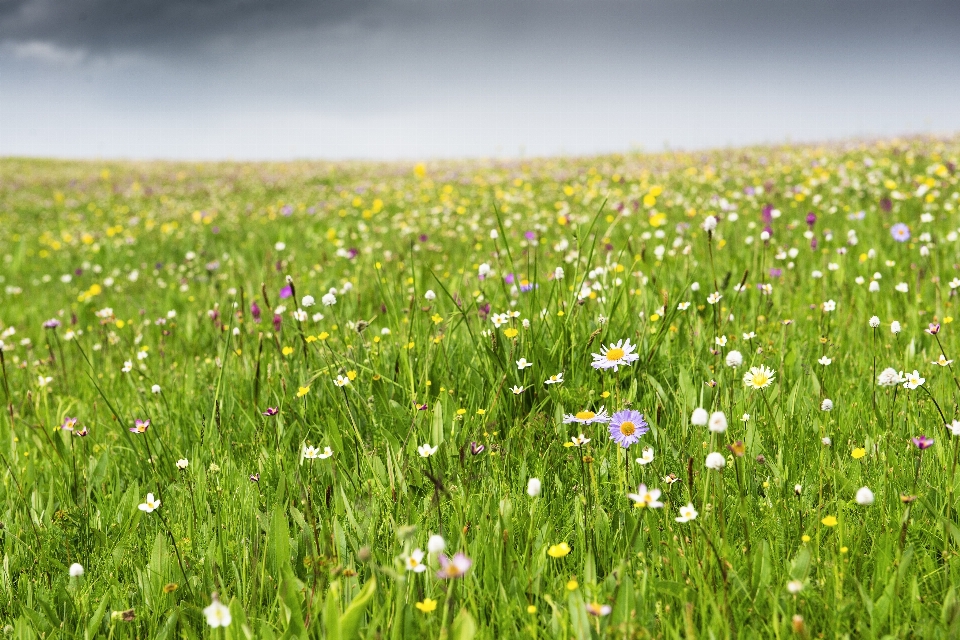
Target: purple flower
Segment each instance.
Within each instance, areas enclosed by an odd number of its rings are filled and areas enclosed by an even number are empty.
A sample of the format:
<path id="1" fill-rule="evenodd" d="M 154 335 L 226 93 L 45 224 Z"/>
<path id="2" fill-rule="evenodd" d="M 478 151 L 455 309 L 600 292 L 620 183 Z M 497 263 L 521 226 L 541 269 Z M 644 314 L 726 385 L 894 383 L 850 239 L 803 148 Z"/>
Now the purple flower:
<path id="1" fill-rule="evenodd" d="M 649 431 L 649 427 L 642 414 L 637 411 L 630 409 L 626 409 L 615 413 L 611 416 L 611 420 L 608 427 L 611 439 L 623 448 L 627 448 L 638 441 L 642 435 Z"/>
<path id="2" fill-rule="evenodd" d="M 278 414 L 278 407 L 268 407 L 262 414 L 262 415 L 270 417 L 274 416 Z"/>
<path id="3" fill-rule="evenodd" d="M 428 239 L 428 235 L 426 234 L 420 234 L 419 238 L 419 242 L 423 243 L 427 241 Z"/>
<path id="4" fill-rule="evenodd" d="M 252 301 L 250 307 L 251 315 L 256 323 L 261 323 L 261 308 L 257 305 L 256 301 Z"/>
<path id="5" fill-rule="evenodd" d="M 73 431 L 78 421 L 77 417 L 65 417 L 63 422 L 60 426 L 60 430 Z"/>
<path id="6" fill-rule="evenodd" d="M 282 322 L 282 318 L 279 314 L 275 314 L 272 321 L 273 323 L 274 331 L 279 333 L 281 329 Z"/>
<path id="7" fill-rule="evenodd" d="M 285 299 L 292 296 L 292 288 L 289 284 L 280 290 L 279 295 L 280 299 Z"/>
<path id="8" fill-rule="evenodd" d="M 515 277 L 513 273 L 509 273 L 504 276 L 504 280 L 506 284 L 513 284 L 515 280 Z"/>
<path id="9" fill-rule="evenodd" d="M 531 241 L 535 240 L 536 236 L 535 232 L 533 231 L 526 231 L 524 235 L 527 240 Z M 621 211 L 622 209 L 622 204 L 621 206 Z"/>
<path id="10" fill-rule="evenodd" d="M 463 577 L 472 564 L 472 560 L 460 551 L 452 557 L 454 558 L 449 558 L 445 555 L 441 553 L 438 557 L 441 569 L 437 573 L 437 577 L 443 579 L 450 579 Z"/>
<path id="11" fill-rule="evenodd" d="M 808 212 L 806 218 L 806 222 L 808 226 L 812 228 L 815 225 L 817 218 L 816 214 L 813 212 Z"/>
<path id="12" fill-rule="evenodd" d="M 145 433 L 150 426 L 150 419 L 144 420 L 136 419 L 134 427 L 129 428 L 129 431 L 135 433 L 140 434 Z"/>
<path id="13" fill-rule="evenodd" d="M 911 236 L 910 228 L 905 223 L 897 223 L 892 226 L 890 231 L 893 239 L 899 242 L 905 242 L 909 240 Z"/>
<path id="14" fill-rule="evenodd" d="M 931 335 L 937 335 L 940 331 L 941 327 L 939 323 L 929 323 L 928 327 L 926 330 L 927 333 Z"/>
<path id="15" fill-rule="evenodd" d="M 934 440 L 924 435 L 911 438 L 913 443 L 918 449 L 923 450 L 930 447 L 934 444 Z"/>
<path id="16" fill-rule="evenodd" d="M 771 277 L 778 278 L 782 276 L 782 270 L 778 268 L 771 268 L 769 273 Z"/>
<path id="17" fill-rule="evenodd" d="M 774 208 L 771 204 L 766 204 L 762 210 L 762 221 L 768 225 L 772 220 L 772 212 Z"/>
<path id="18" fill-rule="evenodd" d="M 890 212 L 892 208 L 892 201 L 888 198 L 883 198 L 880 202 L 881 209 L 886 212 Z"/>
<path id="19" fill-rule="evenodd" d="M 471 442 L 470 449 L 471 454 L 475 456 L 481 454 L 485 449 L 485 445 L 479 444 L 475 442 Z"/>
<path id="20" fill-rule="evenodd" d="M 54 318 L 44 322 L 42 326 L 46 329 L 53 329 L 57 328 L 61 326 L 61 322 L 58 319 Z"/>

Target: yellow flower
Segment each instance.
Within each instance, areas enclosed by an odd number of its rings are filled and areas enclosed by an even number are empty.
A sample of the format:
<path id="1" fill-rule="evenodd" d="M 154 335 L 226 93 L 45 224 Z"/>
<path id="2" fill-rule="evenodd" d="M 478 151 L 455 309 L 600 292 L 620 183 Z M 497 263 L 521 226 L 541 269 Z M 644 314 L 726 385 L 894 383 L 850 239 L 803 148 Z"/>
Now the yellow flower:
<path id="1" fill-rule="evenodd" d="M 610 396 L 610 392 L 608 391 L 604 391 L 601 395 L 601 397 L 605 399 L 609 397 Z"/>
<path id="2" fill-rule="evenodd" d="M 346 375 L 349 380 L 354 381 L 357 377 L 357 372 L 354 370 L 349 370 L 351 371 L 347 371 Z"/>
<path id="3" fill-rule="evenodd" d="M 485 415 L 486 412 L 485 409 L 478 409 L 477 412 L 478 415 Z"/>
<path id="4" fill-rule="evenodd" d="M 828 527 L 833 527 L 837 525 L 838 521 L 836 517 L 832 515 L 828 515 L 821 520 L 822 524 Z"/>
<path id="5" fill-rule="evenodd" d="M 417 609 L 426 614 L 433 612 L 437 607 L 437 601 L 430 598 L 426 598 L 421 602 L 417 602 L 415 605 Z"/>
<path id="6" fill-rule="evenodd" d="M 504 335 L 508 338 L 512 338 L 516 337 L 519 333 L 517 329 L 510 327 L 512 328 L 508 328 L 504 331 Z"/>
<path id="7" fill-rule="evenodd" d="M 565 541 L 558 544 L 551 546 L 548 550 L 548 555 L 554 558 L 561 558 L 569 554 L 571 549 Z"/>
<path id="8" fill-rule="evenodd" d="M 324 331 L 320 333 L 317 337 L 320 341 L 324 341 L 329 337 L 329 333 Z"/>
<path id="9" fill-rule="evenodd" d="M 527 610 L 528 614 L 535 614 L 537 611 L 537 607 L 533 605 L 528 605 Z"/>
<path id="10" fill-rule="evenodd" d="M 282 350 L 282 354 L 285 356 L 289 356 L 290 355 L 294 352 L 293 348 L 289 346 L 285 346 Z"/>
<path id="11" fill-rule="evenodd" d="M 316 342 L 317 338 L 316 336 L 307 336 L 304 340 L 308 343 Z"/>
<path id="12" fill-rule="evenodd" d="M 436 324 L 440 324 L 443 320 L 442 316 L 439 314 L 435 313 L 431 318 L 432 321 Z"/>
<path id="13" fill-rule="evenodd" d="M 809 535 L 804 534 L 801 538 L 802 542 L 807 543 L 808 541 L 809 543 L 811 539 Z"/>
<path id="14" fill-rule="evenodd" d="M 299 398 L 305 396 L 310 390 L 309 386 L 302 386 L 298 388 L 297 397 Z"/>
<path id="15" fill-rule="evenodd" d="M 570 579 L 566 584 L 566 586 L 567 590 L 571 591 L 576 590 L 579 586 L 579 585 L 576 579 Z"/>
<path id="16" fill-rule="evenodd" d="M 848 547 L 844 546 L 843 545 L 840 549 L 840 553 L 842 554 L 846 554 L 849 550 Z"/>
<path id="17" fill-rule="evenodd" d="M 463 415 L 466 413 L 466 409 L 462 408 L 458 408 L 456 412 L 457 415 Z"/>
<path id="18" fill-rule="evenodd" d="M 863 458 L 866 454 L 865 448 L 855 448 L 851 454 L 854 459 L 859 459 Z"/>
<path id="19" fill-rule="evenodd" d="M 948 324 L 952 322 L 953 320 L 952 316 L 947 316 L 943 318 L 943 324 Z"/>

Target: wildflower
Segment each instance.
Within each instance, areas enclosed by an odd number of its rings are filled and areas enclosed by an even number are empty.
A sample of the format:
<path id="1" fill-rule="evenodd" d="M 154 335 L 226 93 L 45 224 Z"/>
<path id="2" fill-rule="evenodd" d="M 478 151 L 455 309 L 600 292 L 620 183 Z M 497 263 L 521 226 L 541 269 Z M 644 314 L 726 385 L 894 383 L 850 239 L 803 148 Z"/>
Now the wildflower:
<path id="1" fill-rule="evenodd" d="M 132 369 L 133 365 L 132 361 L 128 360 L 126 361 L 125 361 L 123 366 L 121 370 L 125 373 L 129 373 Z"/>
<path id="2" fill-rule="evenodd" d="M 826 411 L 828 412 L 832 410 L 834 405 L 832 400 L 826 397 L 821 403 L 820 407 L 822 411 Z"/>
<path id="3" fill-rule="evenodd" d="M 526 358 L 520 358 L 516 363 L 518 370 L 523 370 L 527 368 L 532 366 L 532 362 L 527 361 Z"/>
<path id="4" fill-rule="evenodd" d="M 545 382 L 545 384 L 559 384 L 563 382 L 563 372 L 550 376 Z"/>
<path id="5" fill-rule="evenodd" d="M 483 280 L 490 276 L 493 272 L 493 271 L 489 263 L 484 263 L 479 265 L 478 272 L 478 279 Z"/>
<path id="6" fill-rule="evenodd" d="M 435 534 L 430 536 L 428 540 L 428 552 L 432 554 L 438 553 L 444 550 L 446 546 L 444 538 L 439 535 Z"/>
<path id="7" fill-rule="evenodd" d="M 727 342 L 727 338 L 724 334 L 723 336 L 719 336 L 715 338 L 715 345 L 721 347 L 726 346 Z"/>
<path id="8" fill-rule="evenodd" d="M 524 391 L 524 387 L 515 385 L 512 387 L 512 391 L 515 395 L 519 395 Z"/>
<path id="9" fill-rule="evenodd" d="M 746 447 L 743 441 L 738 440 L 726 446 L 734 455 L 738 457 L 742 457 L 745 455 Z"/>
<path id="10" fill-rule="evenodd" d="M 296 395 L 297 398 L 300 398 L 308 394 L 310 390 L 310 386 L 300 386 Z"/>
<path id="11" fill-rule="evenodd" d="M 278 413 L 278 407 L 269 407 L 261 414 L 268 417 L 276 416 Z"/>
<path id="12" fill-rule="evenodd" d="M 929 323 L 928 328 L 924 331 L 931 335 L 936 335 L 940 332 L 941 326 L 939 323 Z"/>
<path id="13" fill-rule="evenodd" d="M 434 291 L 432 290 L 427 290 L 424 295 L 424 298 L 429 301 L 432 301 L 436 299 L 436 295 Z"/>
<path id="14" fill-rule="evenodd" d="M 178 460 L 177 459 L 176 465 L 179 470 L 185 470 L 188 468 L 189 462 L 187 459 L 183 458 Z"/>
<path id="15" fill-rule="evenodd" d="M 880 386 L 896 386 L 906 381 L 902 371 L 898 372 L 893 368 L 888 367 L 879 374 L 877 378 L 877 384 Z"/>
<path id="16" fill-rule="evenodd" d="M 457 552 L 451 559 L 441 553 L 438 558 L 441 568 L 437 573 L 437 577 L 444 579 L 453 579 L 462 577 L 472 565 L 472 560 L 461 552 Z"/>
<path id="17" fill-rule="evenodd" d="M 601 407 L 596 413 L 592 411 L 586 410 L 581 411 L 575 414 L 566 414 L 563 419 L 564 424 L 575 423 L 583 424 L 606 423 L 610 421 L 610 417 L 606 413 L 605 408 Z"/>
<path id="18" fill-rule="evenodd" d="M 952 364 L 953 360 L 947 360 L 943 354 L 941 353 L 937 360 L 931 363 L 944 367 L 948 366 Z"/>
<path id="19" fill-rule="evenodd" d="M 531 497 L 537 497 L 540 495 L 542 486 L 541 485 L 541 481 L 537 478 L 529 478 L 527 488 L 527 494 Z"/>
<path id="20" fill-rule="evenodd" d="M 329 292 L 321 297 L 321 303 L 325 306 L 332 306 L 336 304 L 337 300 L 335 293 Z"/>
<path id="21" fill-rule="evenodd" d="M 144 420 L 136 419 L 134 427 L 129 428 L 129 431 L 134 433 L 141 434 L 146 432 L 150 426 L 150 419 Z"/>
<path id="22" fill-rule="evenodd" d="M 724 433 L 727 429 L 727 420 L 725 415 L 722 411 L 718 411 L 711 414 L 708 425 L 709 431 L 716 433 Z"/>
<path id="23" fill-rule="evenodd" d="M 153 493 L 148 493 L 144 503 L 140 504 L 138 508 L 142 511 L 150 513 L 157 509 L 161 504 L 160 500 L 155 500 Z"/>
<path id="24" fill-rule="evenodd" d="M 627 497 L 634 501 L 636 508 L 659 508 L 663 507 L 663 503 L 659 501 L 662 491 L 659 489 L 647 489 L 646 484 L 640 484 L 636 493 L 629 493 Z"/>
<path id="25" fill-rule="evenodd" d="M 421 573 L 425 571 L 427 567 L 422 561 L 425 555 L 421 549 L 417 548 L 405 559 L 405 563 L 407 570 L 413 571 L 417 573 Z"/>
<path id="26" fill-rule="evenodd" d="M 902 282 L 895 285 L 895 291 L 903 293 L 907 293 L 909 289 L 909 285 L 905 282 Z"/>
<path id="27" fill-rule="evenodd" d="M 740 420 L 745 423 L 749 421 L 751 417 L 750 413 L 745 413 L 741 416 Z"/>
<path id="28" fill-rule="evenodd" d="M 866 454 L 866 448 L 856 448 L 852 450 L 851 456 L 855 459 L 862 459 Z"/>
<path id="29" fill-rule="evenodd" d="M 609 615 L 612 611 L 612 607 L 606 604 L 602 605 L 598 603 L 590 603 L 585 605 L 587 612 L 591 615 L 599 617 Z"/>
<path id="30" fill-rule="evenodd" d="M 709 294 L 707 298 L 707 302 L 712 305 L 717 303 L 721 300 L 723 296 L 718 291 L 713 293 Z"/>
<path id="31" fill-rule="evenodd" d="M 823 525 L 831 528 L 837 525 L 838 521 L 836 517 L 832 515 L 827 515 L 820 521 Z"/>
<path id="32" fill-rule="evenodd" d="M 679 523 L 685 523 L 697 519 L 698 513 L 691 502 L 686 505 L 679 508 L 680 516 L 676 517 L 675 521 Z"/>
<path id="33" fill-rule="evenodd" d="M 725 360 L 725 364 L 729 367 L 733 368 L 737 368 L 743 364 L 743 356 L 739 351 L 735 350 L 731 350 L 727 355 Z"/>
<path id="34" fill-rule="evenodd" d="M 84 575 L 84 568 L 81 564 L 77 563 L 72 563 L 69 567 L 69 573 L 70 577 L 79 577 Z"/>
<path id="35" fill-rule="evenodd" d="M 880 326 L 880 321 L 879 317 L 874 315 L 869 320 L 869 326 L 872 328 L 876 328 Z"/>
<path id="36" fill-rule="evenodd" d="M 830 312 L 835 311 L 836 307 L 836 302 L 832 299 L 827 301 L 822 304 L 822 308 L 824 312 Z"/>
<path id="37" fill-rule="evenodd" d="M 910 228 L 905 223 L 897 223 L 892 226 L 890 232 L 894 240 L 898 242 L 905 242 L 909 240 L 911 236 Z"/>
<path id="38" fill-rule="evenodd" d="M 754 339 L 756 336 L 755 332 L 750 331 L 752 332 L 743 333 L 742 336 L 745 341 L 749 341 Z"/>
<path id="39" fill-rule="evenodd" d="M 952 435 L 956 436 L 960 436 L 960 421 L 954 420 L 945 426 L 951 431 Z"/>
<path id="40" fill-rule="evenodd" d="M 685 311 L 690 307 L 691 303 L 689 302 L 683 302 L 678 304 L 677 309 L 680 311 Z"/>
<path id="41" fill-rule="evenodd" d="M 550 557 L 556 558 L 560 558 L 564 557 L 570 553 L 571 549 L 566 541 L 550 546 L 547 552 Z"/>
<path id="42" fill-rule="evenodd" d="M 823 445 L 828 447 L 832 445 L 832 441 L 830 437 L 829 436 L 825 436 L 821 438 L 821 442 Z"/>
<path id="43" fill-rule="evenodd" d="M 900 333 L 902 329 L 901 325 L 899 321 L 892 321 L 891 324 L 891 332 L 895 335 L 899 334 Z"/>
<path id="44" fill-rule="evenodd" d="M 798 483 L 799 484 L 795 484 L 794 488 L 794 492 L 797 497 L 798 495 L 798 497 L 802 495 L 802 485 Z"/>
<path id="45" fill-rule="evenodd" d="M 555 280 L 562 280 L 564 277 L 564 271 L 562 267 L 556 267 L 553 275 Z"/>
<path id="46" fill-rule="evenodd" d="M 424 458 L 428 458 L 436 453 L 438 449 L 438 446 L 431 447 L 428 442 L 420 446 L 419 446 L 417 450 L 420 456 Z"/>
<path id="47" fill-rule="evenodd" d="M 612 415 L 609 426 L 610 438 L 622 447 L 626 448 L 639 441 L 640 436 L 644 435 L 649 429 L 648 425 L 644 418 L 643 414 L 631 409 L 627 409 L 618 412 Z"/>
<path id="48" fill-rule="evenodd" d="M 486 449 L 485 445 L 479 444 L 473 440 L 470 445 L 470 449 L 471 455 L 475 456 L 480 454 Z"/>
<path id="49" fill-rule="evenodd" d="M 207 624 L 212 628 L 226 627 L 230 625 L 232 618 L 229 608 L 220 602 L 217 593 L 213 593 L 211 597 L 212 601 L 210 605 L 203 609 Z"/>
<path id="50" fill-rule="evenodd" d="M 792 580 L 787 583 L 786 587 L 789 593 L 796 595 L 802 590 L 804 586 L 802 581 L 798 580 Z"/>
<path id="51" fill-rule="evenodd" d="M 874 494 L 868 487 L 864 486 L 859 489 L 856 493 L 855 499 L 858 504 L 864 506 L 872 505 L 874 501 Z"/>
<path id="52" fill-rule="evenodd" d="M 315 305 L 315 298 L 310 295 L 305 295 L 302 299 L 301 303 L 303 307 L 308 308 Z"/>
<path id="53" fill-rule="evenodd" d="M 666 484 L 671 485 L 679 480 L 679 479 L 675 474 L 671 473 L 670 473 L 663 478 L 663 480 Z"/>
<path id="54" fill-rule="evenodd" d="M 66 431 L 73 431 L 78 421 L 77 417 L 65 417 L 62 423 L 59 428 Z"/>
<path id="55" fill-rule="evenodd" d="M 320 450 L 316 447 L 305 445 L 303 449 L 302 457 L 306 459 L 315 459 L 319 456 Z"/>
<path id="56" fill-rule="evenodd" d="M 334 381 L 335 386 L 340 387 L 344 387 L 350 384 L 350 379 L 342 375 L 337 375 Z"/>
<path id="57" fill-rule="evenodd" d="M 922 450 L 926 449 L 930 447 L 934 444 L 934 440 L 924 435 L 920 435 L 911 439 L 912 443 L 919 449 Z"/>
<path id="58" fill-rule="evenodd" d="M 426 614 L 431 613 L 436 610 L 437 606 L 437 601 L 430 598 L 425 598 L 424 600 L 419 602 L 415 603 L 416 608 L 422 612 Z"/>
<path id="59" fill-rule="evenodd" d="M 568 591 L 572 591 L 576 590 L 579 586 L 579 585 L 576 579 L 571 579 L 565 584 L 566 588 Z"/>
<path id="60" fill-rule="evenodd" d="M 713 452 L 708 454 L 705 461 L 706 468 L 713 470 L 720 470 L 724 468 L 726 464 L 726 460 L 722 453 L 717 452 Z"/>
<path id="61" fill-rule="evenodd" d="M 822 356 L 818 361 L 818 363 L 824 366 L 828 366 L 832 363 L 832 359 L 826 356 Z"/>
<path id="62" fill-rule="evenodd" d="M 572 446 L 581 447 L 585 444 L 589 443 L 590 439 L 585 437 L 583 433 L 578 436 L 571 437 Z"/>
<path id="63" fill-rule="evenodd" d="M 748 372 L 744 375 L 743 380 L 745 386 L 755 389 L 762 389 L 770 385 L 776 372 L 762 364 L 758 367 L 751 367 Z"/>
<path id="64" fill-rule="evenodd" d="M 915 370 L 911 373 L 906 375 L 903 384 L 905 388 L 910 390 L 915 389 L 924 384 L 925 378 L 921 377 L 918 371 Z"/>
<path id="65" fill-rule="evenodd" d="M 631 344 L 629 339 L 619 341 L 606 347 L 601 347 L 601 352 L 592 354 L 594 360 L 590 365 L 597 369 L 607 369 L 611 368 L 615 371 L 618 371 L 620 366 L 626 366 L 639 359 L 639 355 L 634 353 L 636 346 Z"/>
<path id="66" fill-rule="evenodd" d="M 650 447 L 645 447 L 642 451 L 640 457 L 636 459 L 636 463 L 642 465 L 646 465 L 650 463 L 654 460 L 654 450 Z"/>
<path id="67" fill-rule="evenodd" d="M 701 408 L 696 408 L 693 412 L 691 418 L 691 424 L 695 426 L 705 426 L 709 419 L 709 414 L 705 409 Z"/>

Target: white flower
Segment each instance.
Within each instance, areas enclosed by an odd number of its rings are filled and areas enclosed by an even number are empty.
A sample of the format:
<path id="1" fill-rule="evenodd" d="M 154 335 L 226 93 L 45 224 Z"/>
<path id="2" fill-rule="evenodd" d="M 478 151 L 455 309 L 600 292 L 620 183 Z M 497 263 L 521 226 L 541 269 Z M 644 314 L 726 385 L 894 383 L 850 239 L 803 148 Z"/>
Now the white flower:
<path id="1" fill-rule="evenodd" d="M 679 508 L 680 516 L 676 517 L 675 521 L 679 523 L 684 523 L 697 519 L 698 513 L 691 502 L 686 505 Z"/>
<path id="2" fill-rule="evenodd" d="M 941 353 L 937 360 L 931 363 L 944 367 L 948 366 L 952 364 L 953 360 L 949 360 L 945 358 L 945 356 Z"/>
<path id="3" fill-rule="evenodd" d="M 515 395 L 519 395 L 524 391 L 524 387 L 518 385 L 514 385 L 511 390 Z"/>
<path id="4" fill-rule="evenodd" d="M 727 429 L 727 420 L 725 414 L 721 411 L 711 414 L 708 425 L 711 432 L 718 433 L 724 433 Z"/>
<path id="5" fill-rule="evenodd" d="M 880 386 L 895 386 L 904 382 L 903 372 L 897 372 L 896 369 L 888 367 L 879 373 L 877 380 L 877 384 Z"/>
<path id="6" fill-rule="evenodd" d="M 717 225 L 717 218 L 711 215 L 707 216 L 701 226 L 708 233 L 710 233 L 716 229 Z"/>
<path id="7" fill-rule="evenodd" d="M 433 290 L 429 290 L 425 292 L 424 297 L 427 301 L 432 301 L 436 299 L 436 295 L 434 291 Z"/>
<path id="8" fill-rule="evenodd" d="M 689 302 L 681 302 L 683 303 L 679 303 L 677 309 L 681 311 L 685 311 L 686 310 L 690 307 L 691 303 Z"/>
<path id="9" fill-rule="evenodd" d="M 318 454 L 317 457 L 320 459 L 326 459 L 332 456 L 333 454 L 332 449 L 328 446 L 326 446 L 323 452 Z"/>
<path id="10" fill-rule="evenodd" d="M 650 463 L 654 460 L 654 450 L 650 447 L 645 447 L 642 451 L 640 457 L 636 459 L 636 462 L 641 465 L 646 465 Z"/>
<path id="11" fill-rule="evenodd" d="M 316 459 L 319 455 L 319 448 L 312 446 L 304 445 L 302 457 L 306 459 Z"/>
<path id="12" fill-rule="evenodd" d="M 527 488 L 527 494 L 531 497 L 537 497 L 540 495 L 542 487 L 541 482 L 538 478 L 529 478 Z"/>
<path id="13" fill-rule="evenodd" d="M 949 282 L 949 286 L 951 289 L 955 289 L 960 288 L 960 278 L 955 277 L 954 279 Z"/>
<path id="14" fill-rule="evenodd" d="M 752 416 L 748 413 L 744 413 L 741 418 L 740 420 L 745 423 L 749 421 L 751 417 Z"/>
<path id="15" fill-rule="evenodd" d="M 203 609 L 207 624 L 212 628 L 226 627 L 230 625 L 232 618 L 229 608 L 225 605 L 221 603 L 216 593 L 212 593 L 212 603 L 207 607 Z M 278 243 L 280 246 L 282 243 Z"/>
<path id="16" fill-rule="evenodd" d="M 77 563 L 72 563 L 69 568 L 69 575 L 72 577 L 79 577 L 84 575 L 84 568 L 81 564 Z"/>
<path id="17" fill-rule="evenodd" d="M 726 460 L 722 453 L 717 452 L 713 452 L 708 454 L 705 461 L 706 468 L 713 470 L 720 470 L 724 468 L 726 464 Z"/>
<path id="18" fill-rule="evenodd" d="M 880 320 L 878 316 L 874 315 L 869 320 L 869 326 L 872 328 L 876 328 L 880 326 Z"/>
<path id="19" fill-rule="evenodd" d="M 332 306 L 336 304 L 337 300 L 336 295 L 333 293 L 328 292 L 322 296 L 321 301 L 324 306 Z"/>
<path id="20" fill-rule="evenodd" d="M 182 459 L 177 460 L 176 465 L 178 469 L 183 470 L 187 469 L 189 462 L 187 459 L 184 458 Z"/>
<path id="21" fill-rule="evenodd" d="M 137 352 L 136 356 L 138 360 L 142 360 L 146 359 L 149 355 L 147 351 L 141 351 Z"/>
<path id="22" fill-rule="evenodd" d="M 818 361 L 818 363 L 824 366 L 828 366 L 832 363 L 832 359 L 826 356 L 822 356 Z"/>
<path id="23" fill-rule="evenodd" d="M 48 376 L 46 377 L 42 376 L 38 376 L 38 386 L 42 388 L 46 386 L 52 382 L 53 378 Z"/>
<path id="24" fill-rule="evenodd" d="M 878 292 L 880 289 L 879 283 L 875 280 L 872 280 L 868 286 L 868 291 L 871 292 Z"/>
<path id="25" fill-rule="evenodd" d="M 705 409 L 701 408 L 696 408 L 693 412 L 691 416 L 691 424 L 697 426 L 703 426 L 707 425 L 709 418 L 709 414 Z"/>
<path id="26" fill-rule="evenodd" d="M 822 272 L 818 270 L 814 270 L 813 272 L 812 270 L 811 277 L 814 279 L 819 279 L 823 276 Z"/>
<path id="27" fill-rule="evenodd" d="M 600 353 L 592 353 L 593 361 L 591 364 L 595 369 L 612 369 L 617 372 L 621 366 L 627 366 L 639 359 L 639 355 L 634 352 L 636 347 L 628 338 L 625 340 L 620 340 L 607 346 L 602 346 Z"/>
<path id="28" fill-rule="evenodd" d="M 829 436 L 825 436 L 821 438 L 821 441 L 823 445 L 828 447 L 832 445 L 832 441 L 830 437 Z"/>
<path id="29" fill-rule="evenodd" d="M 796 594 L 800 592 L 803 588 L 803 582 L 798 580 L 793 580 L 787 583 L 787 590 L 792 594 Z"/>
<path id="30" fill-rule="evenodd" d="M 867 506 L 873 504 L 874 500 L 874 494 L 868 487 L 864 486 L 859 489 L 856 493 L 856 502 L 861 505 Z"/>
<path id="31" fill-rule="evenodd" d="M 824 312 L 830 312 L 835 311 L 836 307 L 836 302 L 832 299 L 823 303 L 822 307 Z"/>
<path id="32" fill-rule="evenodd" d="M 562 280 L 564 277 L 564 271 L 562 267 L 556 267 L 555 271 L 554 272 L 554 279 L 557 280 Z"/>
<path id="33" fill-rule="evenodd" d="M 597 412 L 586 410 L 579 411 L 575 414 L 564 414 L 563 424 L 575 423 L 582 424 L 605 423 L 609 422 L 610 418 L 607 413 L 604 407 L 600 407 Z"/>
<path id="34" fill-rule="evenodd" d="M 899 283 L 895 286 L 895 290 L 902 293 L 907 293 L 909 289 L 908 284 L 905 282 L 900 282 L 902 283 Z"/>
<path id="35" fill-rule="evenodd" d="M 628 498 L 634 501 L 636 507 L 655 508 L 662 508 L 663 504 L 659 499 L 662 493 L 661 489 L 647 489 L 646 484 L 640 484 L 637 493 L 628 493 Z"/>
<path id="36" fill-rule="evenodd" d="M 430 536 L 428 540 L 428 552 L 432 554 L 438 553 L 443 551 L 446 547 L 445 541 L 443 537 L 439 535 L 435 534 Z"/>
<path id="37" fill-rule="evenodd" d="M 832 410 L 834 405 L 832 400 L 826 397 L 821 403 L 820 407 L 822 411 L 827 411 L 827 412 Z"/>
<path id="38" fill-rule="evenodd" d="M 891 324 L 891 332 L 894 334 L 898 334 L 902 331 L 901 324 L 897 321 L 892 321 Z"/>
<path id="39" fill-rule="evenodd" d="M 438 449 L 438 446 L 432 446 L 426 443 L 420 446 L 419 446 L 417 450 L 420 456 L 424 458 L 428 458 L 436 453 Z"/>
<path id="40" fill-rule="evenodd" d="M 411 570 L 417 573 L 423 573 L 427 568 L 423 561 L 425 554 L 421 549 L 417 548 L 406 558 L 405 563 L 407 570 Z"/>
<path id="41" fill-rule="evenodd" d="M 728 353 L 726 357 L 725 362 L 728 367 L 737 368 L 743 364 L 743 357 L 741 353 L 737 350 L 733 350 Z"/>
<path id="42" fill-rule="evenodd" d="M 755 338 L 756 336 L 755 332 L 750 331 L 752 332 L 744 333 L 743 332 L 742 336 L 744 340 L 749 341 Z"/>
<path id="43" fill-rule="evenodd" d="M 152 393 L 157 394 L 161 393 L 161 389 L 160 385 L 154 384 L 151 388 Z"/>
<path id="44" fill-rule="evenodd" d="M 921 377 L 918 371 L 916 369 L 911 373 L 906 375 L 903 384 L 906 389 L 915 389 L 920 386 L 924 384 L 925 378 Z"/>
<path id="45" fill-rule="evenodd" d="M 721 300 L 723 296 L 718 291 L 713 293 L 709 294 L 707 298 L 707 302 L 712 305 L 715 304 Z"/>
<path id="46" fill-rule="evenodd" d="M 945 426 L 951 431 L 952 435 L 956 436 L 960 436 L 960 421 L 954 420 Z"/>
<path id="47" fill-rule="evenodd" d="M 279 241 L 275 243 L 275 250 L 277 251 L 281 251 L 285 250 L 286 246 L 284 242 L 280 241 Z"/>
<path id="48" fill-rule="evenodd" d="M 725 335 L 721 336 L 715 337 L 715 345 L 721 347 L 726 346 L 727 342 L 727 337 Z"/>
<path id="49" fill-rule="evenodd" d="M 478 277 L 482 280 L 490 276 L 493 272 L 491 267 L 489 263 L 484 263 L 479 265 L 478 272 Z"/>
<path id="50" fill-rule="evenodd" d="M 489 235 L 491 239 L 497 239 L 499 236 L 498 231 L 495 229 L 491 229 Z"/>
<path id="51" fill-rule="evenodd" d="M 148 493 L 144 502 L 137 507 L 142 511 L 149 513 L 152 512 L 160 506 L 161 502 L 155 499 L 153 493 Z"/>
<path id="52" fill-rule="evenodd" d="M 315 305 L 315 298 L 310 295 L 305 295 L 302 299 L 302 307 L 308 308 Z"/>
<path id="53" fill-rule="evenodd" d="M 697 282 L 693 282 L 690 286 L 691 291 L 695 292 L 700 290 L 700 284 Z"/>
<path id="54" fill-rule="evenodd" d="M 127 373 L 128 373 L 132 370 L 133 366 L 133 365 L 132 361 L 128 360 L 124 362 L 124 366 L 122 368 L 122 372 Z"/>
<path id="55" fill-rule="evenodd" d="M 572 446 L 581 447 L 585 444 L 590 442 L 590 439 L 585 437 L 586 436 L 582 433 L 577 436 L 571 437 Z"/>
<path id="56" fill-rule="evenodd" d="M 550 378 L 545 381 L 545 384 L 558 384 L 563 382 L 563 372 L 550 376 Z"/>
<path id="57" fill-rule="evenodd" d="M 340 387 L 344 387 L 350 385 L 350 379 L 342 375 L 337 375 L 334 381 L 335 386 Z"/>
<path id="58" fill-rule="evenodd" d="M 309 317 L 306 311 L 302 309 L 298 309 L 292 313 L 292 317 L 299 322 L 305 322 Z"/>
<path id="59" fill-rule="evenodd" d="M 526 358 L 522 358 L 515 362 L 519 371 L 529 367 L 532 366 L 532 362 L 527 361 Z"/>

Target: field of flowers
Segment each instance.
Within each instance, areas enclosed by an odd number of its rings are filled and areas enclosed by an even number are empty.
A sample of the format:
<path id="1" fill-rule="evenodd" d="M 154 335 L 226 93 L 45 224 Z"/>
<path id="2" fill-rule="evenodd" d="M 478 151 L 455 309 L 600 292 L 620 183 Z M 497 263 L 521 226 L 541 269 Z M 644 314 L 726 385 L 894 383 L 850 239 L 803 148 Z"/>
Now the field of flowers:
<path id="1" fill-rule="evenodd" d="M 960 637 L 960 506 L 956 497 L 960 426 L 960 235 L 960 137 L 863 143 L 510 162 L 199 164 L 0 160 L 0 344 L 3 409 L 0 419 L 0 620 L 5 638 L 433 638 Z"/>

